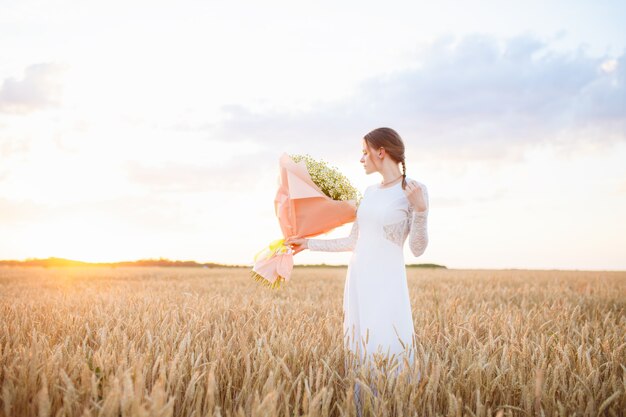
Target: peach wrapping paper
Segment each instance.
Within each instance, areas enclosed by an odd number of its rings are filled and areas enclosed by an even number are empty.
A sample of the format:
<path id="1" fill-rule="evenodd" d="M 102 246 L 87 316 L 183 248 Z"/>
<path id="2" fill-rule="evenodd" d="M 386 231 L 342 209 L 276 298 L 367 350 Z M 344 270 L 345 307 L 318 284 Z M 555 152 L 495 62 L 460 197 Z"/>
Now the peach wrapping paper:
<path id="1" fill-rule="evenodd" d="M 280 174 L 278 181 L 279 186 L 274 200 L 275 210 L 284 238 L 299 237 L 303 238 L 316 236 L 330 231 L 341 225 L 354 221 L 356 217 L 356 204 L 355 200 L 338 201 L 326 196 L 313 181 L 306 167 L 305 161 L 295 162 L 284 152 L 279 159 Z M 293 267 L 293 254 L 290 249 L 285 252 L 273 254 L 266 258 L 257 260 L 254 265 L 253 270 L 271 283 L 280 277 L 289 280 Z"/>

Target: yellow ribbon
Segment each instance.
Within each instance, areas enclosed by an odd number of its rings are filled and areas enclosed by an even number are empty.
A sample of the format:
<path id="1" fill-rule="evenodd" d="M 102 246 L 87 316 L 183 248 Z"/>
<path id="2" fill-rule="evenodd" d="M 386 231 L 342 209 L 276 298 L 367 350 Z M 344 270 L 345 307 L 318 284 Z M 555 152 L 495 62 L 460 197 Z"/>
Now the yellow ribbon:
<path id="1" fill-rule="evenodd" d="M 260 251 L 255 255 L 254 259 L 255 263 L 259 258 L 268 259 L 277 254 L 282 253 L 286 253 L 289 248 L 284 245 L 284 238 L 283 238 L 272 241 L 269 246 L 265 248 Z"/>

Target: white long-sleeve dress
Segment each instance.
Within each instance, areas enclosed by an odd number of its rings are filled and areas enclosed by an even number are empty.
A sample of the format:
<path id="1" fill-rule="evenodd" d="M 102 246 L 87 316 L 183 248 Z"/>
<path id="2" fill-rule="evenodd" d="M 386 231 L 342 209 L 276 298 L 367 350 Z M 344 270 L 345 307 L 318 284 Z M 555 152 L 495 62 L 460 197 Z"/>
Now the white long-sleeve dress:
<path id="1" fill-rule="evenodd" d="M 334 239 L 308 239 L 308 249 L 318 251 L 353 251 L 348 267 L 344 290 L 344 340 L 348 348 L 364 359 L 378 352 L 390 355 L 394 354 L 399 358 L 403 351 L 409 352 L 411 363 L 413 358 L 411 349 L 414 335 L 414 327 L 407 283 L 403 246 L 408 236 L 411 253 L 417 257 L 423 254 L 428 244 L 427 221 L 429 203 L 426 185 L 416 181 L 423 191 L 427 209 L 421 212 L 414 210 L 408 201 L 400 182 L 390 187 L 381 188 L 378 183 L 367 186 L 360 204 L 349 237 Z"/>

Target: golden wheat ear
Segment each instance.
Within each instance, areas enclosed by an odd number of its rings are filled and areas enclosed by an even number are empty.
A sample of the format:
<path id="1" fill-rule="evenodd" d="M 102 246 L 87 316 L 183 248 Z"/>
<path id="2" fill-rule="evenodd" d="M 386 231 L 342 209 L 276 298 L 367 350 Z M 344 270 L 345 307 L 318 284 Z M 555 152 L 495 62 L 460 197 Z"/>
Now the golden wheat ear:
<path id="1" fill-rule="evenodd" d="M 284 278 L 279 276 L 273 283 L 269 282 L 269 281 L 259 274 L 253 271 L 251 271 L 251 275 L 253 279 L 254 279 L 261 284 L 270 288 L 271 289 L 276 289 L 280 288 L 281 282 Z"/>

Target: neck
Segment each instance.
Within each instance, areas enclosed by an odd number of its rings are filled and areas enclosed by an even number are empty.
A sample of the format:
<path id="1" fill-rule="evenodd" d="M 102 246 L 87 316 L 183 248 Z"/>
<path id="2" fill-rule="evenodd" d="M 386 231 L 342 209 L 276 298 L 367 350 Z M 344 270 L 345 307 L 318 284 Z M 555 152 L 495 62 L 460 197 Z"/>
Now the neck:
<path id="1" fill-rule="evenodd" d="M 383 167 L 381 171 L 380 172 L 383 178 L 382 183 L 386 184 L 393 181 L 398 179 L 402 174 L 398 166 L 394 165 L 395 166 L 389 166 Z"/>

